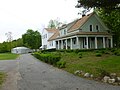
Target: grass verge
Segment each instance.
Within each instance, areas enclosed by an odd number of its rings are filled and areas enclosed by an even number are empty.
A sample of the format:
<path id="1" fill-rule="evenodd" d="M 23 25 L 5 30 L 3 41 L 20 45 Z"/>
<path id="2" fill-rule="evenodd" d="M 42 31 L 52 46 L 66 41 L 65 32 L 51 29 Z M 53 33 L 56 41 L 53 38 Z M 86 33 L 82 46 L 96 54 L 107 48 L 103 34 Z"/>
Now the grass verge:
<path id="1" fill-rule="evenodd" d="M 0 53 L 0 60 L 12 60 L 16 59 L 19 55 L 18 54 L 6 53 Z"/>
<path id="2" fill-rule="evenodd" d="M 5 80 L 6 74 L 2 72 L 0 72 L 0 87 L 2 85 Z"/>

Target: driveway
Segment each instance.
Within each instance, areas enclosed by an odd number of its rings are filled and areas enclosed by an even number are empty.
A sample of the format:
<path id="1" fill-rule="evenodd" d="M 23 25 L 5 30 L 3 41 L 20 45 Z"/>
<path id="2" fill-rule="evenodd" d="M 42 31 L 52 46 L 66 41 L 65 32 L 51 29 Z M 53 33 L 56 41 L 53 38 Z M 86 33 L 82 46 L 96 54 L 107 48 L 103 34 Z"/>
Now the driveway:
<path id="1" fill-rule="evenodd" d="M 120 90 L 120 86 L 114 86 L 103 83 L 98 82 L 81 78 L 73 75 L 67 72 L 56 68 L 52 66 L 42 62 L 36 59 L 32 56 L 29 54 L 23 54 L 15 61 L 0 61 L 0 70 L 2 70 L 8 72 L 8 78 L 6 82 L 3 86 L 2 90 Z"/>

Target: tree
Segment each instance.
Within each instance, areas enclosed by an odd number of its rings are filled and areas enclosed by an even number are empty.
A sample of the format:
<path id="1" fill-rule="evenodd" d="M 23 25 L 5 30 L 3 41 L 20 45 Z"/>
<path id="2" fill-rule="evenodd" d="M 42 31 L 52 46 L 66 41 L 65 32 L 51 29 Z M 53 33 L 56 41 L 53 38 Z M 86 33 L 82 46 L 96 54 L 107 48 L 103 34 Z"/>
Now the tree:
<path id="1" fill-rule="evenodd" d="M 37 31 L 33 31 L 32 29 L 28 29 L 26 33 L 22 35 L 23 42 L 24 46 L 28 47 L 32 49 L 38 49 L 41 45 L 41 36 L 39 32 Z"/>
<path id="2" fill-rule="evenodd" d="M 17 47 L 23 46 L 23 42 L 22 38 L 18 38 L 20 39 L 14 40 L 12 42 L 12 48 Z"/>
<path id="3" fill-rule="evenodd" d="M 53 29 L 51 28 L 57 28 L 61 26 L 59 25 L 63 24 L 57 19 L 53 20 L 50 20 L 48 25 L 48 29 L 49 28 Z"/>
<path id="4" fill-rule="evenodd" d="M 7 36 L 7 42 L 11 43 L 9 45 L 9 51 L 11 51 L 12 46 L 12 42 L 11 44 L 13 37 L 12 36 L 12 32 L 9 32 L 4 34 Z"/>
<path id="5" fill-rule="evenodd" d="M 107 11 L 111 11 L 116 9 L 120 9 L 120 0 L 78 0 L 78 4 L 75 6 L 78 8 L 83 7 L 88 9 L 89 8 L 102 8 L 106 10 Z"/>
<path id="6" fill-rule="evenodd" d="M 120 10 L 113 10 L 109 13 L 105 13 L 107 12 L 103 9 L 96 9 L 97 14 L 98 14 L 108 27 L 108 28 L 112 30 L 111 31 L 113 34 L 113 39 L 115 46 L 120 47 Z"/>

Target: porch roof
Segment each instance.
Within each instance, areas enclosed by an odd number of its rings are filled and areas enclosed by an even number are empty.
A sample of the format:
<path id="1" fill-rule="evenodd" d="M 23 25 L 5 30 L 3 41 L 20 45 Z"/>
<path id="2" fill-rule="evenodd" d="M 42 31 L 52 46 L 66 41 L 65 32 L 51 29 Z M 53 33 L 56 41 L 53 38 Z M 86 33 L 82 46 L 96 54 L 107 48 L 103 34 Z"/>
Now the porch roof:
<path id="1" fill-rule="evenodd" d="M 60 37 L 54 39 L 59 39 L 69 37 L 79 35 L 112 35 L 112 34 L 105 32 L 78 32 L 71 34 Z"/>

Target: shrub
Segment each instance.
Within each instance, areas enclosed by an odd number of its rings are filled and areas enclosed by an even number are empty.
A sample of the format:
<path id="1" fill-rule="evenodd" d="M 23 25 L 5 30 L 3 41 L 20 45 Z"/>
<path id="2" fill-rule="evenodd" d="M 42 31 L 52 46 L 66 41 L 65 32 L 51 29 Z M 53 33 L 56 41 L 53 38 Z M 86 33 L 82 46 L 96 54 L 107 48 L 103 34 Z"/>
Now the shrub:
<path id="1" fill-rule="evenodd" d="M 77 49 L 73 51 L 76 53 L 79 53 L 80 51 L 81 50 Z"/>
<path id="2" fill-rule="evenodd" d="M 80 59 L 81 57 L 82 59 L 82 53 L 78 53 Z"/>
<path id="3" fill-rule="evenodd" d="M 115 55 L 120 56 L 120 51 L 117 50 L 113 52 L 114 54 Z"/>
<path id="4" fill-rule="evenodd" d="M 60 61 L 61 57 L 54 54 L 48 54 L 50 53 L 42 54 L 41 54 L 37 52 L 38 53 L 34 53 L 33 55 L 40 60 L 50 64 L 52 65 L 56 65 L 57 62 Z"/>
<path id="5" fill-rule="evenodd" d="M 60 68 L 65 68 L 66 62 L 64 61 L 60 61 L 58 62 L 57 63 L 57 67 Z"/>
<path id="6" fill-rule="evenodd" d="M 110 52 L 114 52 L 116 49 L 116 48 L 114 48 L 110 50 L 112 51 Z"/>
<path id="7" fill-rule="evenodd" d="M 99 53 L 99 50 L 95 50 L 96 53 Z"/>
<path id="8" fill-rule="evenodd" d="M 97 58 L 98 57 L 101 57 L 103 55 L 100 53 L 96 53 Z"/>

